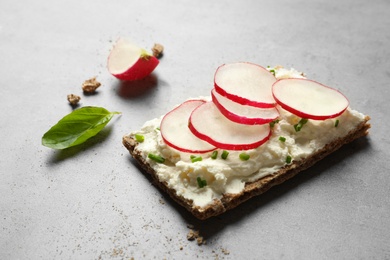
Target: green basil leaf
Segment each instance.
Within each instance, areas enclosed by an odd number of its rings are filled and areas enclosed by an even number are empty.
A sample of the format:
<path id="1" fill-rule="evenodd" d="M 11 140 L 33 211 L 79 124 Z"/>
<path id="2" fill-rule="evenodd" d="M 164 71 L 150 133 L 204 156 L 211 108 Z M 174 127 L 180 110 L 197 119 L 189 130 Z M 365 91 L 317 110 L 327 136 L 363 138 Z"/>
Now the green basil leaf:
<path id="1" fill-rule="evenodd" d="M 115 114 L 120 114 L 120 112 L 111 112 L 101 107 L 86 106 L 75 110 L 61 119 L 61 120 L 42 136 L 42 145 L 55 149 L 63 149 L 80 144 L 99 133 L 109 122 Z"/>

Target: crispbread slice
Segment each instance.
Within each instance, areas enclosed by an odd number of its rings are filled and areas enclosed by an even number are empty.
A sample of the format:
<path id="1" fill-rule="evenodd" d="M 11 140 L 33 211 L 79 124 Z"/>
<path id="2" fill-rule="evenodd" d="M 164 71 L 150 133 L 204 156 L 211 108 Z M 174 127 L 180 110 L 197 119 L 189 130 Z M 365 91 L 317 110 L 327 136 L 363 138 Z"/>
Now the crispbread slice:
<path id="1" fill-rule="evenodd" d="M 202 220 L 219 215 L 235 207 L 253 197 L 262 194 L 274 186 L 280 184 L 296 175 L 300 172 L 308 168 L 328 155 L 332 153 L 344 145 L 351 142 L 356 139 L 367 135 L 370 125 L 368 122 L 370 118 L 366 115 L 365 119 L 345 136 L 339 138 L 325 145 L 326 146 L 308 157 L 285 166 L 278 171 L 271 175 L 266 176 L 255 181 L 246 183 L 244 190 L 237 194 L 223 194 L 222 199 L 215 199 L 205 207 L 201 207 L 194 205 L 192 201 L 185 198 L 177 194 L 175 190 L 169 187 L 166 182 L 160 181 L 155 171 L 142 156 L 137 149 L 138 142 L 129 135 L 123 136 L 123 143 L 130 153 L 145 171 L 149 173 L 153 177 L 155 184 L 170 195 L 173 199 L 188 210 L 197 218 Z"/>

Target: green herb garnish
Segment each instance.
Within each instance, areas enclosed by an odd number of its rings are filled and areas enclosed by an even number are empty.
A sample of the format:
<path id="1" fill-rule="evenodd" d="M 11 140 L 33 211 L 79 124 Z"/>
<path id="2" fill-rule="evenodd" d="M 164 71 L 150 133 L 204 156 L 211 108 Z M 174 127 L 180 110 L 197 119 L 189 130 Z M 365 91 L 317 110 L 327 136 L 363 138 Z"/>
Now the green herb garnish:
<path id="1" fill-rule="evenodd" d="M 202 161 L 202 157 L 200 156 L 191 155 L 190 158 L 192 163 L 199 161 Z"/>
<path id="2" fill-rule="evenodd" d="M 286 163 L 289 164 L 291 163 L 292 159 L 292 158 L 289 154 L 286 158 Z"/>
<path id="3" fill-rule="evenodd" d="M 286 141 L 286 138 L 282 136 L 280 136 L 279 139 L 279 141 L 284 142 Z"/>
<path id="4" fill-rule="evenodd" d="M 272 129 L 275 125 L 276 124 L 279 122 L 279 119 L 277 119 L 269 123 L 269 124 Z"/>
<path id="5" fill-rule="evenodd" d="M 199 187 L 199 188 L 203 188 L 203 187 L 207 186 L 207 181 L 205 179 L 201 179 L 201 177 L 197 177 L 197 183 Z"/>
<path id="6" fill-rule="evenodd" d="M 142 143 L 144 140 L 144 136 L 140 134 L 135 134 L 135 138 L 137 142 Z"/>
<path id="7" fill-rule="evenodd" d="M 244 152 L 239 154 L 239 158 L 243 161 L 246 161 L 250 159 L 250 155 Z"/>
<path id="8" fill-rule="evenodd" d="M 105 127 L 115 114 L 120 114 L 120 112 L 111 112 L 101 107 L 86 106 L 75 110 L 61 119 L 42 136 L 42 145 L 55 149 L 63 149 L 78 145 L 85 142 L 88 139 L 96 135 Z"/>
<path id="9" fill-rule="evenodd" d="M 302 118 L 298 123 L 294 125 L 294 128 L 296 132 L 299 132 L 305 123 L 306 124 L 308 121 L 308 119 Z"/>
<path id="10" fill-rule="evenodd" d="M 268 70 L 275 76 L 276 74 L 275 70 L 273 69 Z"/>
<path id="11" fill-rule="evenodd" d="M 211 159 L 216 159 L 218 155 L 218 151 L 213 151 L 211 155 Z"/>
<path id="12" fill-rule="evenodd" d="M 161 157 L 161 156 L 150 153 L 148 154 L 148 158 L 149 158 L 158 163 L 163 163 L 165 162 L 165 158 Z"/>
<path id="13" fill-rule="evenodd" d="M 221 158 L 226 160 L 229 154 L 229 152 L 225 150 L 222 152 Z"/>
<path id="14" fill-rule="evenodd" d="M 335 122 L 335 125 L 333 126 L 338 127 L 339 123 L 339 122 L 338 118 Z"/>

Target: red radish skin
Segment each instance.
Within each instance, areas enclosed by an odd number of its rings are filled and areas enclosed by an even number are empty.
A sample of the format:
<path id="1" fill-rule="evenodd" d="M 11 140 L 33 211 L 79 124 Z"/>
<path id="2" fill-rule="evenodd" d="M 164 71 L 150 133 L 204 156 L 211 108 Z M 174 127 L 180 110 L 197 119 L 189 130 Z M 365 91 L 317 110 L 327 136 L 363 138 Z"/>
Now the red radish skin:
<path id="1" fill-rule="evenodd" d="M 238 62 L 236 63 L 225 64 L 218 67 L 214 76 L 214 87 L 218 93 L 240 104 L 253 106 L 263 108 L 271 108 L 275 106 L 275 101 L 272 95 L 272 85 L 276 80 L 275 76 L 266 69 L 259 65 L 247 62 Z"/>
<path id="2" fill-rule="evenodd" d="M 172 110 L 164 116 L 161 122 L 160 127 L 161 134 L 164 141 L 167 145 L 179 151 L 189 153 L 204 153 L 209 152 L 215 150 L 215 147 L 197 137 L 189 130 L 188 125 L 188 120 L 193 110 L 197 107 L 206 102 L 202 100 L 188 100 Z"/>
<path id="3" fill-rule="evenodd" d="M 324 120 L 334 118 L 339 116 L 346 110 L 349 105 L 348 99 L 340 92 L 334 89 L 312 80 L 304 79 L 291 78 L 289 79 L 281 79 L 274 83 L 272 89 L 274 98 L 279 105 L 284 109 L 302 118 L 317 120 Z"/>
<path id="4" fill-rule="evenodd" d="M 139 80 L 143 79 L 152 73 L 159 63 L 159 60 L 155 57 L 125 38 L 120 38 L 116 43 L 113 48 L 109 56 L 107 64 L 108 69 L 111 74 L 120 80 L 129 81 Z"/>
<path id="5" fill-rule="evenodd" d="M 257 148 L 268 140 L 271 134 L 271 130 L 269 124 L 259 125 L 249 125 L 239 124 L 229 120 L 220 112 L 213 102 L 207 102 L 195 108 L 190 117 L 189 128 L 194 135 L 203 140 L 220 149 L 233 150 L 247 150 Z"/>
<path id="6" fill-rule="evenodd" d="M 242 105 L 231 100 L 221 95 L 214 89 L 211 91 L 212 100 L 221 113 L 226 117 L 232 121 L 243 124 L 252 125 L 265 124 L 271 122 L 277 118 L 280 114 L 276 107 L 268 108 L 260 108 L 246 105 Z"/>

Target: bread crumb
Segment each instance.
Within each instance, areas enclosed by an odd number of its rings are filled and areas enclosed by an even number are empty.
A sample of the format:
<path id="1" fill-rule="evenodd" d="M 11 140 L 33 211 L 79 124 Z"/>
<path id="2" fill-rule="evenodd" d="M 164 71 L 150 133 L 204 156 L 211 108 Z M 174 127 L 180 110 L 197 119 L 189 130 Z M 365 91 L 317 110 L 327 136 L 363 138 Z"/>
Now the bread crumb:
<path id="1" fill-rule="evenodd" d="M 199 235 L 199 231 L 198 231 L 191 229 L 190 229 L 189 233 L 187 235 L 187 239 L 190 241 L 192 241 L 196 239 Z"/>
<path id="2" fill-rule="evenodd" d="M 225 255 L 229 255 L 230 253 L 227 249 L 221 248 L 222 253 Z"/>
<path id="3" fill-rule="evenodd" d="M 152 48 L 153 56 L 157 58 L 160 58 L 163 54 L 164 49 L 163 45 L 157 43 L 156 42 Z"/>
<path id="4" fill-rule="evenodd" d="M 206 240 L 200 235 L 198 230 L 196 230 L 190 229 L 189 233 L 187 234 L 187 238 L 189 241 L 193 241 L 196 240 L 198 245 L 202 245 L 206 243 Z"/>
<path id="5" fill-rule="evenodd" d="M 72 106 L 73 106 L 77 105 L 81 98 L 79 98 L 81 97 L 73 94 L 69 94 L 68 96 L 67 94 L 67 99 Z"/>
<path id="6" fill-rule="evenodd" d="M 85 93 L 87 93 L 91 94 L 95 92 L 97 88 L 101 86 L 101 83 L 96 80 L 96 77 L 94 77 L 92 78 L 87 80 L 82 84 L 82 88 Z"/>

